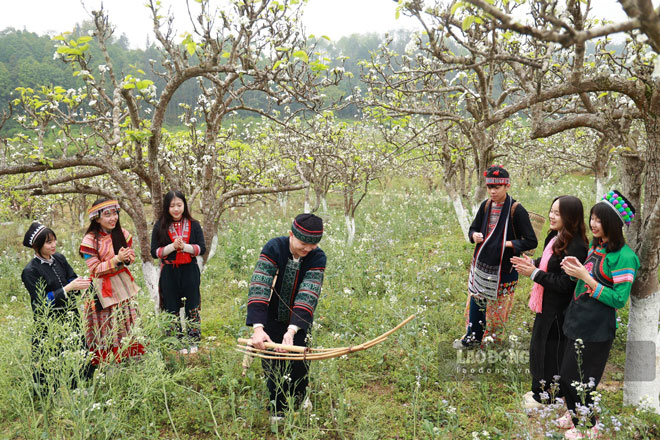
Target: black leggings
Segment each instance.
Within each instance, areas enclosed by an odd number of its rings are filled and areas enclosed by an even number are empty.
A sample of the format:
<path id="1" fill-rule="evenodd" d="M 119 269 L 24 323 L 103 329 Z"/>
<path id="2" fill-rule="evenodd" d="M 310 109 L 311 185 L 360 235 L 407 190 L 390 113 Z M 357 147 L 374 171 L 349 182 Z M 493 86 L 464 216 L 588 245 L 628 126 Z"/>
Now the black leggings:
<path id="1" fill-rule="evenodd" d="M 262 359 L 262 366 L 266 375 L 270 401 L 275 414 L 280 414 L 290 408 L 289 402 L 292 398 L 295 407 L 300 404 L 305 395 L 308 384 L 309 362 L 305 361 L 292 361 L 272 360 Z M 288 326 L 278 322 L 271 322 L 265 325 L 265 331 L 270 336 L 272 341 L 276 343 L 281 343 Z M 307 332 L 301 328 L 294 337 L 294 345 L 301 346 L 306 346 L 305 340 Z"/>
<path id="2" fill-rule="evenodd" d="M 556 397 L 563 397 L 563 392 L 559 383 L 554 378 L 560 374 L 560 369 L 566 349 L 566 337 L 562 332 L 563 316 L 560 312 L 536 313 L 530 344 L 530 370 L 532 377 L 532 384 L 531 388 L 535 400 L 542 402 L 542 393 L 547 392 L 548 398 L 547 403 L 554 403 Z"/>

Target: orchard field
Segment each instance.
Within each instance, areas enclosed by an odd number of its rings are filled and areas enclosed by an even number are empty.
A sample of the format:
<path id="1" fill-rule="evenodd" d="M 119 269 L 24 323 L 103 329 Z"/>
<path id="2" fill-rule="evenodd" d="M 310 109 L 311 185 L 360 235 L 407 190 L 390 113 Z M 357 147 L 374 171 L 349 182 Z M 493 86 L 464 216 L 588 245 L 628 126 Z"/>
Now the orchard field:
<path id="1" fill-rule="evenodd" d="M 138 337 L 148 344 L 147 353 L 139 361 L 101 366 L 92 380 L 74 391 L 65 386 L 43 398 L 33 396 L 30 358 L 32 317 L 28 296 L 20 281 L 20 273 L 32 253 L 19 245 L 30 220 L 17 218 L 0 226 L 0 348 L 0 438 L 23 439 L 162 439 L 261 439 L 404 439 L 423 438 L 456 439 L 564 438 L 551 423 L 562 411 L 555 407 L 527 414 L 520 404 L 530 382 L 526 355 L 533 316 L 527 305 L 530 281 L 521 279 L 504 344 L 486 348 L 483 358 L 454 351 L 450 343 L 463 332 L 466 278 L 473 247 L 464 240 L 450 202 L 442 191 L 431 191 L 418 180 L 393 178 L 375 183 L 356 216 L 357 230 L 353 246 L 346 246 L 346 229 L 339 195 L 331 193 L 321 245 L 329 259 L 321 298 L 315 316 L 311 347 L 331 347 L 362 343 L 393 327 L 412 313 L 416 318 L 380 345 L 348 357 L 312 362 L 309 389 L 313 410 L 288 413 L 279 427 L 269 425 L 266 390 L 260 363 L 255 361 L 242 377 L 242 355 L 233 350 L 237 337 L 249 335 L 245 322 L 248 281 L 262 245 L 270 238 L 288 232 L 291 218 L 302 209 L 302 195 L 292 192 L 286 212 L 273 201 L 230 212 L 223 219 L 216 256 L 209 260 L 202 277 L 202 344 L 197 355 L 179 356 L 174 341 L 165 337 L 163 315 L 155 315 L 147 293 L 140 295 L 142 325 Z M 628 311 L 620 310 L 620 326 L 601 387 L 601 421 L 605 426 L 605 438 L 651 439 L 660 437 L 660 417 L 646 410 L 622 405 L 622 391 Z M 569 176 L 557 182 L 532 182 L 528 187 L 517 183 L 515 177 L 510 193 L 529 210 L 545 215 L 552 199 L 559 194 L 579 195 L 588 209 L 594 199 L 593 178 Z M 76 250 L 84 230 L 65 217 L 52 224 L 58 235 L 58 247 L 80 275 L 87 272 Z M 50 360 L 54 377 L 62 378 L 78 368 L 82 356 L 73 350 Z M 140 284 L 144 285 L 138 264 L 133 273 Z M 133 228 L 129 218 L 123 215 L 124 227 Z"/>

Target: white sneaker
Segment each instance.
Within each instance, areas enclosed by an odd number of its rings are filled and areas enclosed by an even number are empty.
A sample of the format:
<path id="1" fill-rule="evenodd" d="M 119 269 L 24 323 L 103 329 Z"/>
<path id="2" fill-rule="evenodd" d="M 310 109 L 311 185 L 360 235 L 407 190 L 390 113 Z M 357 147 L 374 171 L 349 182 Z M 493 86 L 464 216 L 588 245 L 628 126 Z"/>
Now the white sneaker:
<path id="1" fill-rule="evenodd" d="M 198 351 L 198 346 L 194 345 L 189 348 L 189 353 L 192 354 L 196 354 Z"/>
<path id="2" fill-rule="evenodd" d="M 572 417 L 569 411 L 566 411 L 564 415 L 555 421 L 556 426 L 561 429 L 573 429 L 574 427 L 573 420 L 572 422 Z"/>
<path id="3" fill-rule="evenodd" d="M 594 426 L 585 432 L 581 432 L 578 428 L 574 427 L 565 432 L 565 438 L 570 440 L 585 439 L 596 439 L 600 438 L 598 426 Z"/>
<path id="4" fill-rule="evenodd" d="M 468 345 L 465 345 L 462 340 L 463 339 L 457 339 L 452 342 L 452 347 L 457 350 L 466 350 L 479 349 L 481 343 L 477 341 L 473 341 L 468 343 Z"/>
<path id="5" fill-rule="evenodd" d="M 183 348 L 178 351 L 179 353 L 180 354 L 185 355 L 189 354 L 189 352 L 187 348 Z"/>
<path id="6" fill-rule="evenodd" d="M 535 400 L 533 396 L 534 392 L 532 391 L 528 391 L 523 397 L 523 405 L 525 409 L 535 409 L 542 408 L 543 404 Z"/>

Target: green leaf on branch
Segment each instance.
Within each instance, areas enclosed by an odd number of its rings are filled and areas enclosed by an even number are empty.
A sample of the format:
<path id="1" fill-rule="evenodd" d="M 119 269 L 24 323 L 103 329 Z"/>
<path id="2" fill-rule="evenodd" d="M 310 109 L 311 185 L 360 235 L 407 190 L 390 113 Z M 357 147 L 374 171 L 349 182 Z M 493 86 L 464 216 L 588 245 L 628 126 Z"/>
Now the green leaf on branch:
<path id="1" fill-rule="evenodd" d="M 310 67 L 313 72 L 325 71 L 326 70 L 329 68 L 327 65 L 318 61 L 313 61 L 315 62 L 310 63 Z"/>
<path id="2" fill-rule="evenodd" d="M 142 80 L 137 82 L 136 85 L 139 90 L 142 90 L 155 83 L 153 81 L 146 79 L 148 80 Z"/>
<path id="3" fill-rule="evenodd" d="M 298 58 L 307 63 L 309 60 L 308 56 L 306 52 L 302 50 L 299 50 L 295 52 L 291 55 L 295 58 Z"/>
<path id="4" fill-rule="evenodd" d="M 465 3 L 461 1 L 459 1 L 454 4 L 450 11 L 451 14 L 454 15 L 456 11 L 460 8 L 465 8 Z"/>
<path id="5" fill-rule="evenodd" d="M 474 22 L 476 18 L 475 16 L 467 16 L 463 21 L 461 26 L 463 31 L 466 31 Z"/>

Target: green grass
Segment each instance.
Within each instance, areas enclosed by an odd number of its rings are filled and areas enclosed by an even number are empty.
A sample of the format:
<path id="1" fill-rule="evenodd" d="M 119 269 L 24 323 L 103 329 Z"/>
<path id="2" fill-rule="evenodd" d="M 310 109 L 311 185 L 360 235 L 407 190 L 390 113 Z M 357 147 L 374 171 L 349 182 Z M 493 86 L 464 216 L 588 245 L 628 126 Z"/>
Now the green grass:
<path id="1" fill-rule="evenodd" d="M 182 358 L 174 354 L 161 330 L 166 327 L 162 317 L 155 316 L 147 294 L 140 297 L 143 326 L 140 334 L 148 343 L 148 352 L 141 361 L 103 367 L 84 393 L 64 389 L 41 400 L 31 396 L 30 336 L 31 318 L 27 294 L 20 282 L 20 273 L 32 253 L 19 247 L 26 221 L 0 227 L 0 272 L 0 438 L 170 438 L 193 439 L 216 438 L 383 439 L 562 438 L 550 422 L 558 413 L 550 411 L 529 417 L 519 404 L 530 383 L 524 362 L 511 364 L 501 360 L 492 365 L 495 372 L 465 376 L 455 370 L 457 355 L 448 345 L 463 332 L 467 274 L 473 246 L 464 242 L 451 208 L 441 192 L 430 193 L 416 181 L 394 179 L 390 184 L 375 187 L 357 213 L 357 234 L 353 248 L 348 248 L 339 198 L 331 198 L 321 245 L 328 257 L 328 266 L 312 334 L 312 346 L 327 347 L 360 343 L 381 334 L 414 312 L 418 317 L 383 343 L 368 350 L 342 358 L 312 362 L 310 380 L 312 413 L 290 413 L 279 429 L 271 429 L 266 409 L 267 393 L 258 361 L 242 377 L 241 355 L 233 350 L 236 337 L 250 335 L 245 323 L 247 284 L 262 245 L 270 238 L 288 232 L 291 218 L 280 215 L 279 207 L 260 205 L 228 213 L 219 236 L 219 249 L 202 276 L 202 348 L 198 356 Z M 625 359 L 627 309 L 620 311 L 621 323 L 603 382 L 602 421 L 611 430 L 614 417 L 623 425 L 616 438 L 658 438 L 659 416 L 622 406 L 622 375 Z M 553 197 L 560 194 L 580 195 L 588 208 L 593 197 L 589 178 L 573 176 L 560 182 L 513 189 L 509 192 L 528 209 L 545 215 Z M 526 305 L 530 282 L 521 279 L 506 334 L 528 341 L 533 316 Z M 73 251 L 82 232 L 61 224 L 54 226 L 60 237 L 59 247 L 79 273 L 84 273 L 84 263 Z M 303 205 L 292 196 L 289 215 Z"/>

